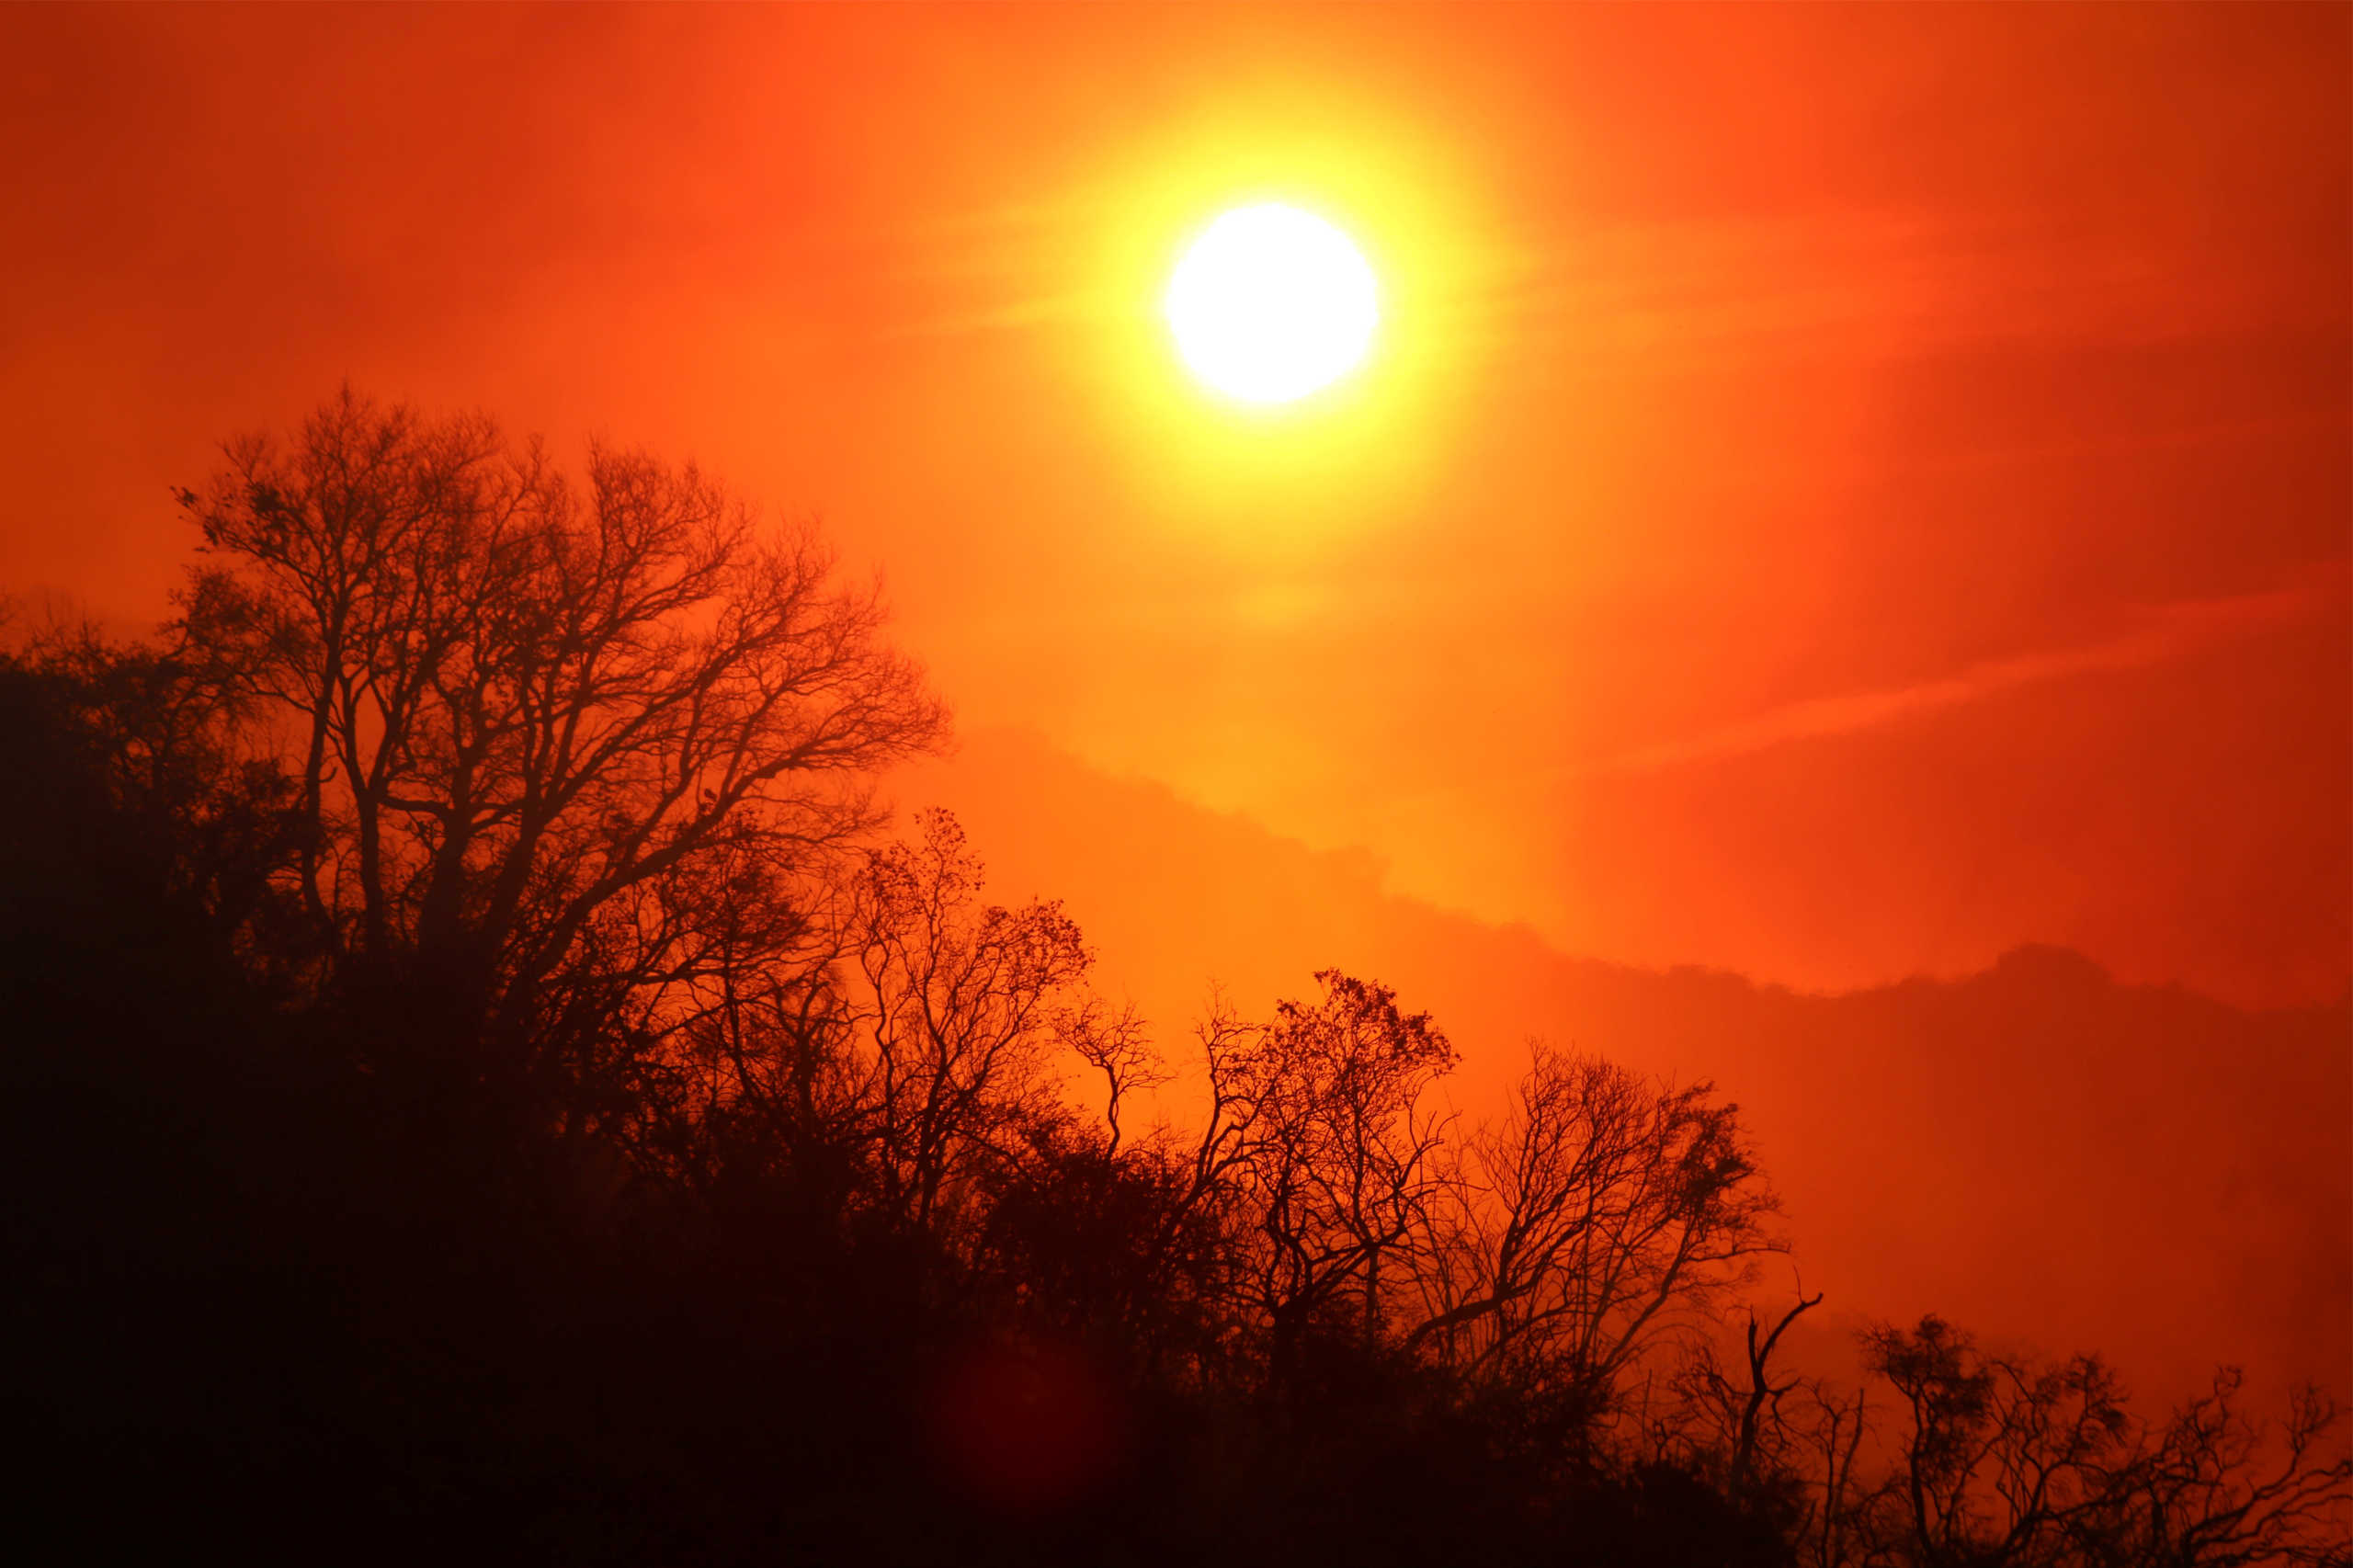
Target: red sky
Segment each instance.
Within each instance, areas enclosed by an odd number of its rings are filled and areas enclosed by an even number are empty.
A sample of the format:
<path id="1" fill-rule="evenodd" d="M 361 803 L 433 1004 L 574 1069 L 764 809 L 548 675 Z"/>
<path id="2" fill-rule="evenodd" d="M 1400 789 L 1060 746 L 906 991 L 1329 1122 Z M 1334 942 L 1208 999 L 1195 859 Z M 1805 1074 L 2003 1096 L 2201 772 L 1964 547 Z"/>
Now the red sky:
<path id="1" fill-rule="evenodd" d="M 975 733 L 1008 728 L 1320 849 L 1369 854 L 1392 893 L 1535 930 L 1560 950 L 1645 964 L 1703 962 L 1812 989 L 1972 969 L 2028 938 L 2079 947 L 2118 974 L 2267 1005 L 2337 996 L 2353 971 L 2353 9 L 1887 6 L 1483 9 L 14 9 L 0 17 L 0 450 L 12 483 L 0 577 L 134 623 L 161 614 L 189 545 L 165 487 L 201 479 L 221 437 L 291 420 L 340 381 L 575 441 L 594 430 L 704 461 L 771 506 L 824 515 L 851 561 L 886 570 L 904 631 Z M 1233 199 L 1275 192 L 1321 205 L 1366 243 L 1392 310 L 1378 356 L 1350 387 L 1284 418 L 1244 420 L 1197 397 L 1155 335 L 1152 300 L 1183 232 Z"/>

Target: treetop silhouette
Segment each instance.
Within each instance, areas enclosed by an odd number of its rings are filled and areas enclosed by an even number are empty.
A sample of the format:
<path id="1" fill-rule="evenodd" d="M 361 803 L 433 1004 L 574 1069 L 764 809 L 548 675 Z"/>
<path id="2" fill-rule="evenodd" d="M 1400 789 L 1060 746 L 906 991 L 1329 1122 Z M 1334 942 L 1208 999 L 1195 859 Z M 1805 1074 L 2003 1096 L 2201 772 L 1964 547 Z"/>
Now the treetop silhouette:
<path id="1" fill-rule="evenodd" d="M 430 420 L 403 406 L 382 407 L 346 389 L 283 443 L 257 437 L 229 443 L 225 469 L 180 502 L 202 528 L 205 552 L 174 628 L 188 666 L 247 704 L 297 791 L 301 834 L 296 884 L 339 983 L 382 996 L 431 994 L 444 1028 L 517 1082 L 547 1072 L 585 1081 L 611 1071 L 628 1030 L 696 1005 L 710 972 L 710 926 L 724 912 L 733 964 L 784 953 L 797 927 L 780 906 L 756 920 L 739 897 L 757 877 L 786 884 L 877 824 L 871 775 L 944 739 L 947 715 L 913 663 L 886 642 L 879 594 L 840 583 L 832 554 L 810 526 L 759 527 L 747 506 L 695 469 L 597 444 L 578 478 L 478 415 Z"/>

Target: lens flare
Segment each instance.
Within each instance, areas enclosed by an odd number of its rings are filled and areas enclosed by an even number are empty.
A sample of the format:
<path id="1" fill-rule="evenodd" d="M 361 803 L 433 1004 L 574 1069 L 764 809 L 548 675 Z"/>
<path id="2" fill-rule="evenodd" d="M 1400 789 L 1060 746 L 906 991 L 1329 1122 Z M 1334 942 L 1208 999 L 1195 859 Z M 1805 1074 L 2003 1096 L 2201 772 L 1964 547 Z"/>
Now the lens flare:
<path id="1" fill-rule="evenodd" d="M 1316 391 L 1353 369 L 1368 354 L 1379 319 L 1378 292 L 1372 270 L 1349 237 L 1326 221 L 1292 206 L 1267 203 L 1229 210 L 1210 224 L 1181 258 L 1168 286 L 1164 310 L 1183 360 L 1204 383 L 1227 396 L 1254 405 L 1287 403 Z"/>

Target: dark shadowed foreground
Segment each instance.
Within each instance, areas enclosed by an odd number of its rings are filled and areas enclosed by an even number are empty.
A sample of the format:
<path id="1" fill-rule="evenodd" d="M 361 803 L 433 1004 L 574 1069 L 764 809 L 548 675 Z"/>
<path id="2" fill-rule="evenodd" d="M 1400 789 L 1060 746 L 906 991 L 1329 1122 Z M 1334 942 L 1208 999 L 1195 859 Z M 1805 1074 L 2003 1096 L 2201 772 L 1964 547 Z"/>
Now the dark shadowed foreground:
<path id="1" fill-rule="evenodd" d="M 1859 1386 L 1797 1377 L 1774 1356 L 1807 1310 L 1758 1270 L 1789 1248 L 1738 1109 L 1712 1087 L 1543 1050 L 1485 1119 L 1448 1108 L 1454 1045 L 1386 985 L 1326 969 L 1307 995 L 1250 1017 L 1213 996 L 1181 1050 L 1094 994 L 1083 935 L 1058 904 L 992 905 L 955 820 L 928 814 L 909 843 L 883 843 L 868 781 L 944 736 L 942 711 L 811 535 L 769 540 L 717 485 L 632 453 L 597 452 L 577 480 L 479 421 L 426 422 L 345 396 L 284 445 L 241 443 L 212 486 L 184 497 L 208 544 L 177 621 L 153 648 L 52 633 L 0 666 L 0 1008 L 6 1008 L 12 1426 L 39 1439 L 19 1483 L 83 1556 L 218 1542 L 249 1556 L 603 1561 L 2175 1564 L 2346 1562 L 2347 1461 L 2337 1409 L 2315 1392 L 2256 1410 L 2229 1374 L 2173 1412 L 2135 1409 L 2105 1363 L 1998 1355 L 1938 1317 L 1863 1335 Z M 1145 1126 L 1139 1104 L 1173 1075 L 1199 1091 L 1181 1121 Z"/>

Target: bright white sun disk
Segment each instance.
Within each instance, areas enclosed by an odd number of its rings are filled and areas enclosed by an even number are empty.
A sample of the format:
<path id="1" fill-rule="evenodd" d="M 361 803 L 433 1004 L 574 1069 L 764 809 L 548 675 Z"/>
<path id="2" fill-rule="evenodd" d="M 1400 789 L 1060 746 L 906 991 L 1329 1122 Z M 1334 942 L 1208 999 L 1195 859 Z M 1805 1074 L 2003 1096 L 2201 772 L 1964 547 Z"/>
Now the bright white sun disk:
<path id="1" fill-rule="evenodd" d="M 1228 396 L 1255 404 L 1290 402 L 1323 387 L 1355 368 L 1368 353 L 1378 320 L 1377 289 L 1371 268 L 1346 234 L 1324 220 L 1289 205 L 1268 203 L 1229 210 L 1208 226 L 1177 264 L 1165 300 L 1165 312 L 1184 361 L 1204 382 Z"/>

